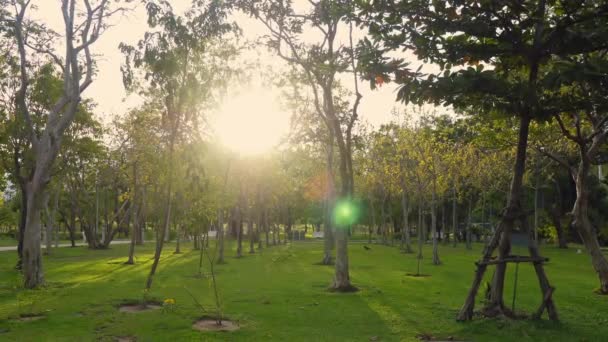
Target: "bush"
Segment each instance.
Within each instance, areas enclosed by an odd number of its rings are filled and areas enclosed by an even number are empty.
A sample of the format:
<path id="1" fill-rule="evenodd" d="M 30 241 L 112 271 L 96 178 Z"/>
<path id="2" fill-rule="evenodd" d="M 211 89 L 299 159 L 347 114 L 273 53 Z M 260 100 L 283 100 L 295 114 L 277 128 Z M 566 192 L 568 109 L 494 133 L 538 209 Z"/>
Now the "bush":
<path id="1" fill-rule="evenodd" d="M 539 227 L 538 230 L 538 235 L 539 239 L 543 238 L 549 243 L 555 243 L 558 241 L 557 232 L 555 226 L 550 224 L 546 224 L 544 225 Z"/>

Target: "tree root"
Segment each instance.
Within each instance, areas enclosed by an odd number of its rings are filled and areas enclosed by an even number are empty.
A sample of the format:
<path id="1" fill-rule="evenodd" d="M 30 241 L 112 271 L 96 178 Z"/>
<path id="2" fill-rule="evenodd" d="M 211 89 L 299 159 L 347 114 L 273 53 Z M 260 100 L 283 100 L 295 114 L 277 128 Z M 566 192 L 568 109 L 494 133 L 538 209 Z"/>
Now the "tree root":
<path id="1" fill-rule="evenodd" d="M 483 316 L 487 318 L 497 318 L 518 319 L 526 319 L 530 316 L 522 313 L 517 313 L 506 307 L 498 304 L 488 306 L 484 307 L 479 313 Z"/>

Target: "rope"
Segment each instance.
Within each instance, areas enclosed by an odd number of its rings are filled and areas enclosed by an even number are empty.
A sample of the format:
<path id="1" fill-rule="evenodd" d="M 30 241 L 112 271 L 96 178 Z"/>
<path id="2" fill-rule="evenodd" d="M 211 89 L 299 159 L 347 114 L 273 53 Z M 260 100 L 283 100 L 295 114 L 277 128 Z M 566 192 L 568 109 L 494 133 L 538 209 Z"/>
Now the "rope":
<path id="1" fill-rule="evenodd" d="M 515 306 L 517 290 L 518 276 L 518 274 L 519 262 L 516 262 L 515 276 L 514 281 L 513 295 L 512 304 L 512 312 L 515 313 Z"/>

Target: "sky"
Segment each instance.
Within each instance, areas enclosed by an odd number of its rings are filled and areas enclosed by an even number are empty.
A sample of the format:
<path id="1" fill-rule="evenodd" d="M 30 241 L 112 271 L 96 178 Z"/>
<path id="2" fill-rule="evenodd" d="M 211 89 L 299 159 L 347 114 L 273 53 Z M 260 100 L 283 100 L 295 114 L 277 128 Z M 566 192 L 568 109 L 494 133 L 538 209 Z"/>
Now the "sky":
<path id="1" fill-rule="evenodd" d="M 287 133 L 289 126 L 289 113 L 281 108 L 279 90 L 270 88 L 259 78 L 254 78 L 249 86 L 241 88 L 230 87 L 223 103 L 216 109 L 211 112 L 209 120 L 222 141 L 231 148 L 246 153 L 257 153 L 267 149 L 278 142 L 281 136 Z M 123 86 L 120 66 L 124 59 L 118 48 L 120 43 L 135 44 L 143 35 L 147 29 L 145 9 L 140 5 L 133 10 L 111 20 L 112 25 L 100 38 L 91 49 L 96 56 L 98 70 L 93 83 L 83 95 L 97 102 L 96 114 L 105 122 L 109 122 L 112 116 L 123 113 L 142 101 L 135 95 L 128 96 Z M 379 90 L 371 91 L 367 82 L 362 82 L 359 87 L 363 96 L 359 109 L 361 120 L 375 126 L 388 122 L 392 119 L 391 109 L 402 106 L 395 102 L 396 88 L 393 84 L 385 84 Z M 43 21 L 57 31 L 62 32 L 62 22 L 60 4 L 59 0 L 32 0 L 37 8 L 30 13 L 32 17 Z M 233 18 L 241 27 L 245 39 L 254 40 L 267 32 L 264 26 L 253 19 L 238 13 Z M 270 52 L 260 51 L 262 62 L 268 66 L 281 65 L 282 61 Z M 175 0 L 171 2 L 177 12 L 181 12 L 189 6 L 191 0 Z M 308 0 L 295 0 L 297 6 L 302 6 Z"/>

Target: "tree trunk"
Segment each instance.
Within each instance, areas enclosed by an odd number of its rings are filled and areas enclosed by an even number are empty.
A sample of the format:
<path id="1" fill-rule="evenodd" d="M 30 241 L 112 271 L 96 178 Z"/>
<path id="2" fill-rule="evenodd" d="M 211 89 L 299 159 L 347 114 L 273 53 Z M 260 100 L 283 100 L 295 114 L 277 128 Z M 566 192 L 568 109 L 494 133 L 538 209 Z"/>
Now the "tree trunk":
<path id="1" fill-rule="evenodd" d="M 441 263 L 438 253 L 437 217 L 436 191 L 435 190 L 436 185 L 434 180 L 432 196 L 431 215 L 431 229 L 433 248 L 433 265 L 440 265 Z"/>
<path id="2" fill-rule="evenodd" d="M 182 227 L 180 224 L 176 224 L 175 226 L 176 232 L 176 247 L 174 253 L 175 254 L 180 254 L 181 252 L 181 239 L 183 231 Z"/>
<path id="3" fill-rule="evenodd" d="M 329 195 L 328 195 L 325 202 L 325 211 L 323 228 L 324 230 L 324 251 L 323 258 L 321 263 L 324 265 L 330 265 L 333 263 L 332 252 L 334 244 L 333 233 L 332 215 L 333 207 L 333 201 Z"/>
<path id="4" fill-rule="evenodd" d="M 372 242 L 373 236 L 373 232 L 376 227 L 376 219 L 374 201 L 372 196 L 371 195 L 369 199 L 370 203 L 371 221 L 371 226 L 368 227 L 368 243 L 371 244 Z"/>
<path id="5" fill-rule="evenodd" d="M 41 224 L 40 220 L 43 192 L 36 183 L 28 182 L 26 189 L 28 202 L 26 208 L 27 208 L 26 223 L 24 233 L 22 257 L 22 266 L 24 278 L 24 287 L 29 289 L 38 287 L 44 283 L 41 254 Z"/>
<path id="6" fill-rule="evenodd" d="M 73 208 L 73 204 L 71 204 L 70 207 L 70 222 L 68 225 L 66 221 L 66 223 L 68 228 L 69 236 L 71 243 L 71 247 L 76 247 L 75 239 L 76 219 L 75 209 Z"/>
<path id="7" fill-rule="evenodd" d="M 561 221 L 561 214 L 559 210 L 555 209 L 551 209 L 550 212 L 550 216 L 553 223 L 555 227 L 558 241 L 558 248 L 562 249 L 566 249 L 568 248 L 566 236 Z"/>
<path id="8" fill-rule="evenodd" d="M 471 234 L 472 214 L 472 201 L 469 195 L 468 202 L 467 222 L 466 227 L 466 249 L 471 250 L 472 248 L 472 238 Z"/>
<path id="9" fill-rule="evenodd" d="M 490 260 L 495 249 L 498 245 L 498 259 L 506 258 L 510 253 L 511 245 L 511 233 L 515 220 L 525 215 L 522 210 L 521 201 L 522 184 L 525 171 L 526 152 L 528 141 L 528 136 L 530 121 L 530 117 L 526 115 L 521 115 L 520 119 L 517 148 L 513 176 L 509 193 L 508 204 L 502 217 L 490 241 L 485 248 L 483 254 L 482 262 L 486 262 Z M 498 315 L 506 312 L 503 297 L 504 284 L 506 269 L 506 263 L 497 264 L 490 290 L 490 298 L 484 310 L 488 315 Z M 480 263 L 477 267 L 474 279 L 464 304 L 457 316 L 458 320 L 467 320 L 472 319 L 475 298 L 487 267 L 486 263 Z"/>
<path id="10" fill-rule="evenodd" d="M 171 220 L 172 200 L 173 192 L 172 194 L 173 178 L 173 157 L 175 138 L 175 132 L 173 132 L 169 145 L 168 158 L 167 183 L 164 221 L 163 223 L 163 227 L 158 227 L 156 234 L 156 245 L 153 263 L 146 282 L 146 290 L 150 290 L 156 270 L 158 266 L 165 240 L 164 236 L 168 231 Z"/>
<path id="11" fill-rule="evenodd" d="M 55 214 L 57 206 L 58 196 L 58 190 L 53 196 L 53 202 L 52 207 L 49 211 L 48 202 L 45 206 L 47 218 L 46 231 L 45 241 L 46 243 L 45 255 L 50 255 L 51 253 L 52 242 L 53 232 L 56 229 L 55 224 Z"/>
<path id="12" fill-rule="evenodd" d="M 351 285 L 350 281 L 348 260 L 347 243 L 347 231 L 341 227 L 337 227 L 335 231 L 336 247 L 335 274 L 333 283 L 331 289 L 343 292 L 357 290 Z"/>
<path id="13" fill-rule="evenodd" d="M 171 195 L 171 180 L 169 180 L 168 190 L 167 193 L 166 206 L 163 225 L 162 227 L 157 227 L 156 238 L 156 244 L 153 263 L 149 274 L 146 283 L 146 289 L 148 290 L 152 287 L 153 278 L 156 272 L 164 244 L 164 236 L 165 232 L 169 229 L 168 227 L 170 223 L 172 206 Z"/>
<path id="14" fill-rule="evenodd" d="M 447 228 L 447 215 L 446 204 L 442 202 L 441 209 L 442 207 L 442 218 L 441 233 L 444 245 L 449 243 L 449 231 Z"/>
<path id="15" fill-rule="evenodd" d="M 333 263 L 332 252 L 334 245 L 334 235 L 333 237 L 334 230 L 332 216 L 335 203 L 335 188 L 334 165 L 334 140 L 335 138 L 331 127 L 328 127 L 329 136 L 326 145 L 327 149 L 326 164 L 326 187 L 324 225 L 324 255 L 321 263 L 324 265 L 330 265 Z"/>
<path id="16" fill-rule="evenodd" d="M 18 244 L 17 248 L 18 256 L 17 263 L 14 267 L 18 270 L 22 270 L 22 258 L 23 244 L 26 224 L 27 214 L 27 203 L 28 205 L 27 195 L 26 184 L 24 179 L 18 173 L 21 167 L 21 165 L 19 161 L 18 152 L 16 152 L 14 160 L 15 164 L 16 176 L 18 180 L 19 188 L 21 196 L 18 237 Z"/>
<path id="17" fill-rule="evenodd" d="M 256 225 L 256 237 L 258 246 L 258 250 L 264 249 L 263 248 L 262 234 L 263 228 L 263 215 L 260 215 L 258 223 Z"/>
<path id="18" fill-rule="evenodd" d="M 94 233 L 96 237 L 99 232 L 99 197 L 98 184 L 97 175 L 96 173 L 95 186 L 95 226 Z M 102 235 L 102 240 L 103 242 L 104 238 Z"/>
<path id="19" fill-rule="evenodd" d="M 533 235 L 534 239 L 538 242 L 538 230 L 539 216 L 538 209 L 539 211 L 538 204 L 539 193 L 540 181 L 540 170 L 538 169 L 539 165 L 535 165 L 535 177 L 534 200 L 534 218 Z"/>
<path id="20" fill-rule="evenodd" d="M 556 197 L 550 209 L 549 213 L 552 221 L 555 227 L 558 240 L 558 247 L 563 249 L 568 248 L 567 243 L 567 237 L 564 231 L 562 226 L 561 219 L 563 213 L 562 202 L 563 204 L 562 193 L 561 188 L 558 181 L 554 180 L 555 187 L 556 193 Z"/>
<path id="21" fill-rule="evenodd" d="M 387 207 L 388 220 L 389 224 L 388 225 L 388 232 L 390 236 L 391 246 L 394 246 L 395 242 L 396 229 L 395 225 L 390 204 L 391 202 L 390 196 L 389 195 L 388 202 L 388 209 Z"/>
<path id="22" fill-rule="evenodd" d="M 339 167 L 341 183 L 340 200 L 351 201 L 354 191 L 352 163 L 352 152 L 350 149 L 350 131 L 347 131 L 347 139 L 345 140 L 341 129 L 341 125 L 340 121 L 336 115 L 333 106 L 333 96 L 330 89 L 326 89 L 327 91 L 324 90 L 324 101 L 328 106 L 327 114 L 335 136 L 340 156 L 340 163 Z M 334 279 L 331 288 L 333 290 L 342 292 L 351 291 L 357 291 L 356 287 L 352 286 L 349 275 L 348 248 L 348 232 L 351 227 L 345 226 L 335 226 L 335 233 L 336 249 L 335 272 Z"/>
<path id="23" fill-rule="evenodd" d="M 145 241 L 146 214 L 146 186 L 144 185 L 141 192 L 141 199 L 139 202 L 138 211 L 139 209 L 139 215 L 137 228 L 137 232 L 136 245 L 143 245 Z"/>
<path id="24" fill-rule="evenodd" d="M 56 219 L 55 223 L 54 238 L 54 242 L 55 248 L 59 248 L 59 239 L 61 224 Z M 58 205 L 56 202 L 57 206 L 55 208 L 55 213 L 59 212 L 58 211 Z"/>
<path id="25" fill-rule="evenodd" d="M 170 240 L 170 224 L 169 224 L 165 226 L 164 235 L 163 239 L 164 239 L 165 242 L 169 242 Z"/>
<path id="26" fill-rule="evenodd" d="M 291 208 L 289 207 L 287 207 L 287 223 L 285 229 L 285 238 L 284 240 L 286 245 L 288 238 L 292 241 L 294 240 L 292 228 L 293 222 L 292 223 Z"/>
<path id="27" fill-rule="evenodd" d="M 269 234 L 270 225 L 269 227 L 268 211 L 266 208 L 264 211 L 264 218 L 263 216 L 264 222 L 265 241 L 265 242 L 267 249 L 270 245 Z"/>
<path id="28" fill-rule="evenodd" d="M 131 243 L 130 241 L 128 260 L 125 264 L 134 264 L 134 254 L 137 237 L 136 238 L 137 233 L 138 221 L 138 215 L 136 214 L 132 215 L 133 219 L 133 221 L 131 231 Z M 134 202 L 134 206 L 133 208 L 137 213 L 137 206 Z"/>
<path id="29" fill-rule="evenodd" d="M 138 193 L 137 195 L 138 187 L 137 169 L 137 165 L 135 162 L 133 165 L 133 175 L 134 179 L 133 184 L 133 213 L 131 216 L 133 220 L 132 224 L 131 233 L 131 240 L 129 248 L 129 253 L 128 260 L 125 264 L 134 264 L 134 253 L 137 237 L 139 214 L 137 206 L 138 206 Z M 99 223 L 98 216 L 98 207 L 96 210 L 96 227 Z M 95 202 L 98 203 L 98 200 Z"/>
<path id="30" fill-rule="evenodd" d="M 385 208 L 386 202 L 386 197 L 387 197 L 385 192 L 383 189 L 383 193 L 381 207 L 381 220 L 380 224 L 381 230 L 382 242 L 384 245 L 388 245 L 387 234 L 386 229 L 387 231 L 386 222 L 386 212 Z"/>
<path id="31" fill-rule="evenodd" d="M 255 252 L 255 247 L 254 249 L 255 243 L 255 238 L 254 229 L 253 218 L 252 220 L 253 215 L 249 215 L 251 216 L 248 222 L 248 232 L 250 243 L 249 255 L 250 254 L 254 254 Z"/>
<path id="32" fill-rule="evenodd" d="M 458 227 L 457 218 L 457 195 L 456 188 L 455 186 L 451 189 L 453 190 L 452 203 L 452 220 L 453 240 L 453 247 L 457 247 L 457 239 L 458 241 L 457 234 Z"/>
<path id="33" fill-rule="evenodd" d="M 243 217 L 241 209 L 237 209 L 237 246 L 236 257 L 238 258 L 242 257 L 242 244 L 243 224 Z"/>
<path id="34" fill-rule="evenodd" d="M 224 236 L 223 209 L 218 209 L 217 212 L 218 221 L 217 232 L 216 239 L 217 237 L 218 247 L 218 253 L 217 264 L 221 264 L 225 262 L 224 257 Z"/>
<path id="35" fill-rule="evenodd" d="M 486 223 L 487 219 L 486 214 L 486 194 L 483 192 L 481 192 L 481 226 L 482 232 L 485 236 L 485 242 L 487 242 L 488 238 L 488 236 L 486 230 Z"/>
<path id="36" fill-rule="evenodd" d="M 407 194 L 404 189 L 402 192 L 402 200 L 403 222 L 403 228 L 401 234 L 402 248 L 405 253 L 412 253 L 410 233 L 409 220 L 409 210 Z"/>
<path id="37" fill-rule="evenodd" d="M 596 232 L 589 218 L 588 212 L 589 198 L 589 190 L 587 185 L 587 181 L 589 174 L 590 163 L 586 155 L 587 152 L 584 146 L 580 146 L 580 153 L 581 159 L 578 170 L 575 175 L 575 181 L 577 196 L 572 212 L 573 216 L 573 225 L 577 230 L 587 250 L 591 256 L 593 269 L 597 272 L 600 284 L 598 292 L 602 294 L 608 294 L 608 261 L 601 251 Z"/>
<path id="38" fill-rule="evenodd" d="M 288 225 L 285 225 L 284 230 L 284 236 L 283 243 L 286 244 L 287 244 L 288 238 Z"/>
<path id="39" fill-rule="evenodd" d="M 263 205 L 262 194 L 258 187 L 257 194 L 257 202 L 256 209 L 257 222 L 255 222 L 255 233 L 256 231 L 255 237 L 257 244 L 258 251 L 261 251 L 263 249 L 262 234 L 264 223 L 264 209 Z"/>
<path id="40" fill-rule="evenodd" d="M 423 257 L 423 219 L 424 221 L 423 214 L 423 202 L 421 198 L 418 205 L 418 216 L 417 241 L 418 245 L 417 264 L 417 271 L 416 275 L 420 275 L 420 265 L 422 261 Z"/>

